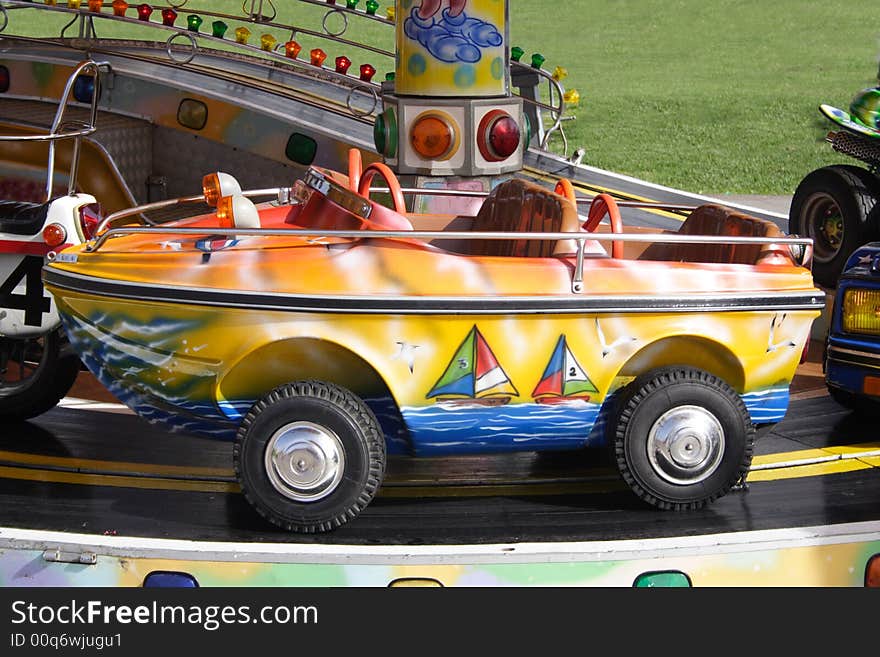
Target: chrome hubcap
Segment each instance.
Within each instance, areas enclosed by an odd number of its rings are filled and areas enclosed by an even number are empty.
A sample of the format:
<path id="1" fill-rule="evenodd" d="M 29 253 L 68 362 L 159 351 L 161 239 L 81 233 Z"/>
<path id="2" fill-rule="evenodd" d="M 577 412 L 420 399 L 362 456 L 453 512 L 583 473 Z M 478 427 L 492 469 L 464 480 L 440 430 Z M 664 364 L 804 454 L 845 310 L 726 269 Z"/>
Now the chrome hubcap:
<path id="1" fill-rule="evenodd" d="M 300 502 L 311 502 L 324 498 L 335 490 L 343 476 L 345 462 L 343 446 L 338 436 L 328 428 L 308 422 L 293 422 L 285 425 L 276 431 L 268 441 L 265 457 L 265 466 L 270 482 L 279 493 L 290 499 Z"/>
<path id="2" fill-rule="evenodd" d="M 844 223 L 842 213 L 836 202 L 829 194 L 819 192 L 809 197 L 804 206 L 804 220 L 802 224 L 808 236 L 814 240 L 814 256 L 817 261 L 827 262 L 833 259 L 839 251 L 844 237 Z"/>
<path id="3" fill-rule="evenodd" d="M 649 431 L 647 444 L 649 460 L 655 472 L 666 481 L 675 484 L 689 485 L 703 481 L 715 472 L 721 462 L 724 451 L 725 438 L 723 429 L 717 418 L 703 407 L 687 405 L 676 407 L 666 412 L 657 419 Z"/>

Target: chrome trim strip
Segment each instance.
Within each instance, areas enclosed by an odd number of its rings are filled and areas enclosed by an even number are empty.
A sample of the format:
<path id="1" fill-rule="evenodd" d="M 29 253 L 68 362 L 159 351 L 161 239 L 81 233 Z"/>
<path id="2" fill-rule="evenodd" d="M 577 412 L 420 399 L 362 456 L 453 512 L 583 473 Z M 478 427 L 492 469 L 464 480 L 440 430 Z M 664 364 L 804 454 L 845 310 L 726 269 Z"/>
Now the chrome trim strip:
<path id="1" fill-rule="evenodd" d="M 47 266 L 43 271 L 43 280 L 48 284 L 77 292 L 145 301 L 279 311 L 360 314 L 434 314 L 439 315 L 528 314 L 669 313 L 820 310 L 824 304 L 824 293 L 818 290 L 768 293 L 693 294 L 674 296 L 625 295 L 611 296 L 548 296 L 486 297 L 444 296 L 431 297 L 401 296 L 393 297 L 264 293 L 241 290 L 226 290 L 123 282 L 57 270 Z"/>
<path id="2" fill-rule="evenodd" d="M 880 354 L 845 348 L 829 345 L 827 353 L 828 359 L 842 364 L 855 365 L 875 369 L 880 369 Z"/>

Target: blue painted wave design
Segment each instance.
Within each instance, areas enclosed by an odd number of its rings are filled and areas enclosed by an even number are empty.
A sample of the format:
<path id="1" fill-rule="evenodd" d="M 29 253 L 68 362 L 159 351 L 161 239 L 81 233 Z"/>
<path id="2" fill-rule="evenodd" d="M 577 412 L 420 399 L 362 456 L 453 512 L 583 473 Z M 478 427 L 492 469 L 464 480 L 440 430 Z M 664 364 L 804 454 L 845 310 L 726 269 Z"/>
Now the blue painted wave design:
<path id="1" fill-rule="evenodd" d="M 744 402 L 754 424 L 763 424 L 779 422 L 785 417 L 790 402 L 790 391 L 787 386 L 767 389 L 741 395 Z"/>
<path id="2" fill-rule="evenodd" d="M 164 366 L 172 357 L 167 337 L 175 331 L 189 329 L 192 324 L 171 320 L 158 319 L 147 326 L 137 326 L 142 335 L 151 336 L 149 348 L 120 339 L 115 333 L 123 330 L 131 320 L 122 315 L 97 314 L 85 321 L 76 315 L 62 315 L 69 340 L 85 365 L 111 393 L 148 422 L 162 425 L 173 432 L 196 434 L 222 439 L 232 439 L 239 423 L 226 420 L 212 400 L 200 400 L 197 391 L 213 382 L 215 373 L 208 368 L 196 375 L 181 376 L 163 385 L 152 384 L 147 374 L 155 368 Z M 97 326 L 108 327 L 98 331 Z M 168 353 L 163 353 L 162 349 L 169 349 Z"/>
<path id="3" fill-rule="evenodd" d="M 553 449 L 573 449 L 601 443 L 604 423 L 597 422 L 602 405 L 580 402 L 551 405 L 527 403 L 498 406 L 451 406 L 435 405 L 423 407 L 402 407 L 401 412 L 409 430 L 415 452 L 422 455 L 459 454 L 516 451 L 533 451 Z"/>

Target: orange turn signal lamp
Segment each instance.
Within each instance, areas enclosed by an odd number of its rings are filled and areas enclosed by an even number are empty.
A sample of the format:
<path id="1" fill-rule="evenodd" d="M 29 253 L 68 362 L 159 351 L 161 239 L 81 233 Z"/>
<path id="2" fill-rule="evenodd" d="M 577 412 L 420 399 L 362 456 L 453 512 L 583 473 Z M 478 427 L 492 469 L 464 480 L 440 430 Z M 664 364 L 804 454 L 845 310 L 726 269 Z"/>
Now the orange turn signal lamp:
<path id="1" fill-rule="evenodd" d="M 216 172 L 204 176 L 202 181 L 203 193 L 206 204 L 212 207 L 217 207 L 219 200 L 223 197 L 229 197 L 241 194 L 241 187 L 237 180 L 231 175 L 223 172 Z"/>
<path id="2" fill-rule="evenodd" d="M 221 197 L 218 202 L 216 208 L 217 217 L 222 228 L 260 228 L 259 213 L 253 202 L 240 194 L 233 195 Z"/>

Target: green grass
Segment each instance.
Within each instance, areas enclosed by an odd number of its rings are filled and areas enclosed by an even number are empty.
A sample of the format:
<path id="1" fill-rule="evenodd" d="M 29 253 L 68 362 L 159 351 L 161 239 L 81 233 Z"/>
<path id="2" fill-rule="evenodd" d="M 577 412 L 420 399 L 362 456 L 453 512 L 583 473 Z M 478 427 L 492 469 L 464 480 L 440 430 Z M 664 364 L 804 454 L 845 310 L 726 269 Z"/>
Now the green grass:
<path id="1" fill-rule="evenodd" d="M 548 21 L 547 4 L 512 0 L 511 44 L 520 44 L 529 52 L 538 48 L 547 58 L 545 69 L 560 64 L 570 71 L 565 86 L 578 88 L 582 99 L 574 122 L 565 127 L 570 144 L 586 148 L 586 163 L 667 185 L 703 193 L 791 194 L 804 174 L 829 162 L 848 161 L 822 141 L 832 124 L 821 117 L 816 107 L 823 102 L 846 108 L 856 91 L 876 84 L 878 43 L 876 21 L 868 5 L 837 0 L 814 3 L 797 0 L 587 0 L 558 4 L 557 21 Z"/>
<path id="2" fill-rule="evenodd" d="M 558 64 L 568 70 L 565 87 L 579 89 L 581 99 L 575 121 L 564 123 L 570 152 L 579 147 L 586 149 L 585 163 L 699 193 L 791 194 L 804 174 L 822 165 L 847 160 L 822 141 L 831 126 L 816 110 L 822 101 L 845 109 L 856 91 L 876 84 L 878 45 L 875 14 L 867 4 L 830 0 L 820 3 L 792 0 L 581 0 L 561 2 L 510 0 L 511 44 L 525 48 L 527 55 L 541 51 L 551 72 Z M 287 0 L 274 0 L 279 7 L 279 21 L 315 28 L 326 9 Z M 351 21 L 355 36 L 390 50 L 393 45 L 391 30 L 372 21 Z M 29 20 L 23 10 L 12 15 L 9 32 L 50 35 L 64 23 Z M 196 7 L 210 7 L 216 11 L 241 12 L 241 0 L 190 1 L 179 12 L 184 15 Z M 371 58 L 382 75 L 391 65 L 380 57 L 346 52 L 356 65 Z M 114 26 L 120 36 L 137 36 L 141 31 Z M 301 38 L 306 49 L 318 44 L 311 39 Z M 562 140 L 553 140 L 551 147 L 559 150 Z M 279 30 L 274 31 L 280 40 L 288 37 Z M 382 16 L 388 2 L 380 0 Z M 252 43 L 263 30 L 256 27 Z M 157 30 L 157 40 L 168 37 Z"/>

